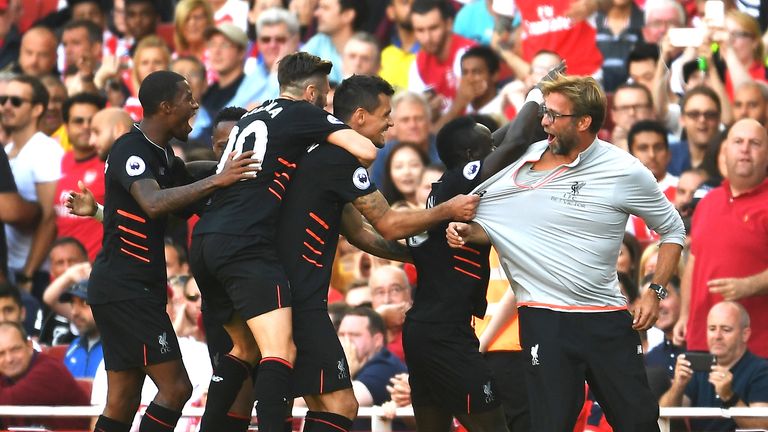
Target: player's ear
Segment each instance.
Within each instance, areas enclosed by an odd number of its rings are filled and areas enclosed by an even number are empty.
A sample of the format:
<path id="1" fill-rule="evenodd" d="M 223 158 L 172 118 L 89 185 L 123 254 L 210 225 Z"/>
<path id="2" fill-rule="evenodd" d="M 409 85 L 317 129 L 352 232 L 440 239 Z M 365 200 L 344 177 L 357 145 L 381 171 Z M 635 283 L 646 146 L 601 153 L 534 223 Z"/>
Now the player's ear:
<path id="1" fill-rule="evenodd" d="M 308 84 L 305 88 L 305 95 L 308 100 L 313 101 L 314 101 L 316 96 L 317 90 L 316 86 L 313 84 Z"/>
<path id="2" fill-rule="evenodd" d="M 173 103 L 170 101 L 164 101 L 160 102 L 160 111 L 166 115 L 170 114 L 173 110 Z"/>
<path id="3" fill-rule="evenodd" d="M 353 114 L 352 119 L 352 121 L 356 122 L 359 126 L 365 123 L 367 112 L 364 108 L 360 107 L 358 107 Z"/>

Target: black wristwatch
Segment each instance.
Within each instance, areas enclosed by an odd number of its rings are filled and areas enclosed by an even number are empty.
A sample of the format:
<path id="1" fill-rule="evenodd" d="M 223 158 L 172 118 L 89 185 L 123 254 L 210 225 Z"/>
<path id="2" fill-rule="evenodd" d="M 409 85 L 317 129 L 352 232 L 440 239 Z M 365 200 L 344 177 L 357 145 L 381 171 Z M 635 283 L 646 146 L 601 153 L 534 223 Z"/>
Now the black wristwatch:
<path id="1" fill-rule="evenodd" d="M 721 403 L 722 407 L 726 408 L 730 408 L 735 406 L 738 402 L 740 398 L 738 394 L 734 392 L 731 397 L 727 400 L 722 400 Z"/>
<path id="2" fill-rule="evenodd" d="M 665 299 L 668 295 L 668 291 L 663 286 L 659 284 L 651 283 L 649 287 L 651 290 L 655 291 L 657 296 L 659 300 L 661 300 Z"/>
<path id="3" fill-rule="evenodd" d="M 25 274 L 21 272 L 17 272 L 16 274 L 15 272 L 15 280 L 16 284 L 24 284 L 28 283 L 33 282 L 33 277 Z"/>

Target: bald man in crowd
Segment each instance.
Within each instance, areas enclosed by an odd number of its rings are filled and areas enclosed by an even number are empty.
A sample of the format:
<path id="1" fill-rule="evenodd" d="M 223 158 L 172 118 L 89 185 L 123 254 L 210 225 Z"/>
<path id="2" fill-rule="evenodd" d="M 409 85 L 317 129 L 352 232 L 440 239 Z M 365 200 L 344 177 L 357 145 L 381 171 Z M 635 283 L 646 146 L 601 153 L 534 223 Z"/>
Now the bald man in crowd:
<path id="1" fill-rule="evenodd" d="M 39 78 L 49 74 L 58 75 L 56 67 L 57 63 L 57 53 L 58 39 L 55 33 L 47 27 L 38 26 L 32 28 L 26 32 L 22 38 L 20 51 L 18 61 L 18 66 L 19 72 Z"/>

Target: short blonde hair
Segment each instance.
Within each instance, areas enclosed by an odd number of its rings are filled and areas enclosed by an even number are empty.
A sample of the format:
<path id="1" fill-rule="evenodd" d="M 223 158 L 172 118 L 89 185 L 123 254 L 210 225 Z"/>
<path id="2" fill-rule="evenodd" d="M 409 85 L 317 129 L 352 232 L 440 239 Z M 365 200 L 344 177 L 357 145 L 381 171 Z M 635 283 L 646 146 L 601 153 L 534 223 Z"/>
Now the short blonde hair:
<path id="1" fill-rule="evenodd" d="M 136 84 L 140 84 L 138 75 L 137 66 L 144 50 L 151 48 L 158 48 L 162 51 L 167 70 L 170 66 L 171 56 L 170 49 L 163 39 L 155 35 L 151 35 L 143 38 L 137 45 L 132 59 L 133 61 L 133 67 L 131 71 L 131 76 Z M 138 91 L 137 87 L 136 91 Z"/>
<path id="2" fill-rule="evenodd" d="M 596 134 L 602 127 L 606 115 L 607 99 L 599 83 L 593 77 L 573 76 L 559 75 L 555 80 L 543 82 L 541 85 L 541 89 L 544 95 L 555 93 L 561 94 L 573 103 L 574 114 L 581 116 L 590 116 L 592 121 L 589 127 L 589 131 Z"/>

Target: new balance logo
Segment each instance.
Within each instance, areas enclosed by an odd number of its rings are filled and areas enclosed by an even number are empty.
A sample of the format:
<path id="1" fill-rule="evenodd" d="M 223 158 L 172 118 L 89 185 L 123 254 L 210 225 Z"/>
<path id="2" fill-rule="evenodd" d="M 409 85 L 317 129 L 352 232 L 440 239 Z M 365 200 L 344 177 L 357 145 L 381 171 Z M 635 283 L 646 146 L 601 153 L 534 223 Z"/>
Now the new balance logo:
<path id="1" fill-rule="evenodd" d="M 215 375 L 212 375 L 211 381 L 218 383 L 223 381 L 223 378 L 219 376 Z"/>
<path id="2" fill-rule="evenodd" d="M 531 362 L 533 366 L 539 365 L 538 352 L 539 348 L 539 344 L 537 344 L 531 348 Z"/>

